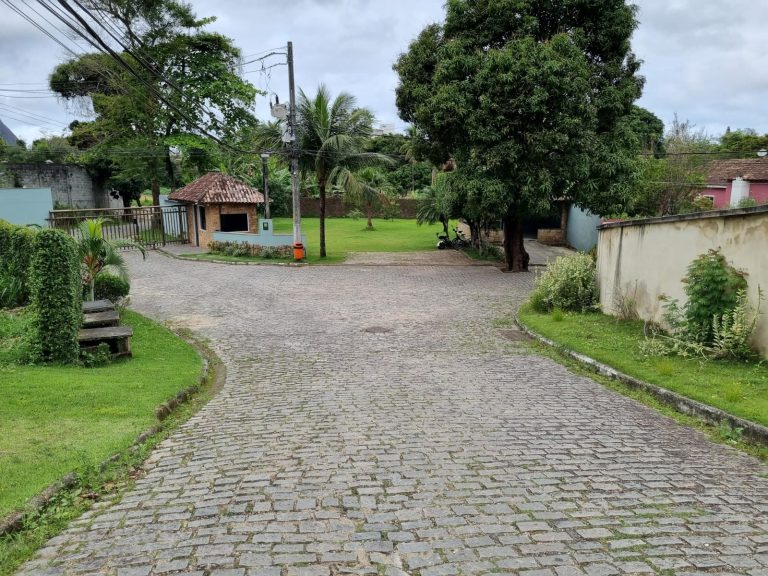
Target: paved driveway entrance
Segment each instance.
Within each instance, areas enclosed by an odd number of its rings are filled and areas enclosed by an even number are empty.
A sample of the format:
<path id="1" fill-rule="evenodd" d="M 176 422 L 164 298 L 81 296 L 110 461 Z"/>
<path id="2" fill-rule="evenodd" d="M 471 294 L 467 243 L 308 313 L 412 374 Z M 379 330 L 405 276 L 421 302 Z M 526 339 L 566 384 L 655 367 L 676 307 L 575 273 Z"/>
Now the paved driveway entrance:
<path id="1" fill-rule="evenodd" d="M 152 253 L 144 263 L 131 254 L 135 308 L 150 316 L 190 327 L 209 340 L 228 367 L 227 383 L 217 397 L 152 454 L 144 475 L 120 502 L 88 514 L 48 544 L 22 574 L 179 574 L 246 576 L 358 574 L 385 575 L 524 574 L 531 576 L 637 574 L 768 574 L 768 467 L 708 439 L 544 358 L 532 355 L 499 333 L 492 320 L 515 308 L 529 288 L 532 275 L 504 274 L 488 266 L 347 266 L 302 268 L 231 266 L 178 261 Z"/>

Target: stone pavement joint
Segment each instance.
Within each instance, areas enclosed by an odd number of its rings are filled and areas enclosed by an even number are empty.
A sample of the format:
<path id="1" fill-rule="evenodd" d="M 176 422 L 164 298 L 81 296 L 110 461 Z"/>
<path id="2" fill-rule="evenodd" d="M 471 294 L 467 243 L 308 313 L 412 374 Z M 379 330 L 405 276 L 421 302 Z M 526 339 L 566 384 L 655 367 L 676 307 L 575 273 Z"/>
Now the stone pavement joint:
<path id="1" fill-rule="evenodd" d="M 209 340 L 228 368 L 226 385 L 210 403 L 155 449 L 145 464 L 145 473 L 119 502 L 98 505 L 49 542 L 20 570 L 19 575 L 73 575 L 326 576 L 347 574 L 440 576 L 498 574 L 540 575 L 711 574 L 768 575 L 768 467 L 609 390 L 501 336 L 492 321 L 515 310 L 532 285 L 531 274 L 503 274 L 491 267 L 406 266 L 285 268 L 232 266 L 180 261 L 152 253 L 145 262 L 129 254 L 133 279 L 133 307 L 149 316 L 192 329 Z"/>

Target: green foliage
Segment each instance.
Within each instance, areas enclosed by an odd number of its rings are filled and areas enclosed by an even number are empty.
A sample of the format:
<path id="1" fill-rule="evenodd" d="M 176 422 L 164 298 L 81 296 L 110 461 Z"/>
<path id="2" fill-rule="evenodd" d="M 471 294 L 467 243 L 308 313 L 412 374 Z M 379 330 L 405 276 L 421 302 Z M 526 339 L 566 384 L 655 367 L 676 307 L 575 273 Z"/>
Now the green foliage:
<path id="1" fill-rule="evenodd" d="M 762 291 L 759 291 L 758 300 L 758 309 L 752 313 L 745 288 L 737 291 L 737 302 L 733 308 L 724 312 L 721 316 L 714 315 L 712 319 L 712 348 L 714 357 L 732 357 L 738 359 L 749 359 L 754 358 L 755 354 L 750 345 L 750 340 L 756 326 L 760 313 L 760 303 L 762 299 Z"/>
<path id="2" fill-rule="evenodd" d="M 109 345 L 104 342 L 98 344 L 95 348 L 88 350 L 82 350 L 80 356 L 80 361 L 83 366 L 87 368 L 99 367 L 109 364 L 112 360 L 112 356 Z"/>
<path id="3" fill-rule="evenodd" d="M 756 356 L 749 343 L 756 327 L 763 295 L 762 290 L 758 287 L 758 310 L 752 310 L 747 295 L 747 283 L 743 273 L 730 266 L 723 255 L 716 250 L 711 250 L 692 261 L 687 275 L 683 280 L 688 300 L 682 307 L 676 299 L 665 302 L 664 322 L 668 327 L 668 334 L 653 329 L 643 348 L 645 356 L 662 355 L 696 356 L 704 358 L 749 360 Z"/>
<path id="4" fill-rule="evenodd" d="M 37 231 L 34 227 L 16 226 L 0 220 L 0 308 L 26 305 L 29 301 L 29 265 L 33 245 Z"/>
<path id="5" fill-rule="evenodd" d="M 757 206 L 757 201 L 753 198 L 743 198 L 738 202 L 737 207 L 738 208 L 749 208 Z"/>
<path id="6" fill-rule="evenodd" d="M 122 277 L 113 275 L 106 272 L 102 272 L 95 277 L 94 290 L 94 296 L 96 300 L 105 299 L 112 301 L 114 303 L 118 303 L 128 295 L 130 291 L 130 285 L 128 281 Z"/>
<path id="7" fill-rule="evenodd" d="M 140 244 L 126 240 L 109 240 L 104 236 L 103 229 L 108 220 L 102 218 L 83 220 L 78 226 L 79 235 L 77 242 L 78 253 L 82 266 L 82 280 L 87 289 L 87 299 L 95 300 L 95 286 L 96 278 L 105 271 L 115 272 L 122 279 L 127 282 L 127 268 L 123 257 L 119 251 L 122 248 L 131 248 L 138 249 L 144 258 L 146 257 L 145 249 Z"/>
<path id="8" fill-rule="evenodd" d="M 590 0 L 546 0 L 542 2 L 496 2 L 492 0 L 452 0 L 446 3 L 446 23 L 427 26 L 394 66 L 400 78 L 396 99 L 401 118 L 417 127 L 420 141 L 416 147 L 437 166 L 455 158 L 457 174 L 453 204 L 463 218 L 476 222 L 504 220 L 506 229 L 516 237 L 506 251 L 509 268 L 519 270 L 528 266 L 522 242 L 522 222 L 525 217 L 546 211 L 557 198 L 572 200 L 596 213 L 610 213 L 625 204 L 636 169 L 634 155 L 641 145 L 629 122 L 633 103 L 640 95 L 642 79 L 635 75 L 640 65 L 630 50 L 630 38 L 636 26 L 635 10 L 623 0 L 610 0 L 597 4 Z"/>
<path id="9" fill-rule="evenodd" d="M 688 299 L 684 309 L 685 330 L 694 341 L 706 344 L 713 343 L 713 317 L 720 317 L 727 312 L 733 310 L 739 302 L 739 292 L 747 289 L 747 283 L 744 273 L 730 266 L 723 255 L 718 250 L 711 250 L 697 258 L 689 265 L 686 276 L 683 280 Z"/>
<path id="10" fill-rule="evenodd" d="M 151 187 L 155 196 L 161 184 L 175 185 L 179 178 L 198 176 L 201 170 L 208 170 L 218 162 L 218 148 L 208 139 L 197 135 L 200 126 L 227 140 L 237 129 L 255 124 L 255 119 L 250 110 L 259 91 L 240 77 L 241 52 L 230 39 L 205 29 L 212 19 L 196 17 L 190 4 L 169 0 L 135 2 L 131 0 L 97 0 L 88 4 L 96 17 L 109 22 L 134 54 L 140 53 L 167 82 L 158 81 L 158 76 L 141 66 L 133 65 L 136 75 L 124 69 L 108 55 L 97 53 L 85 54 L 59 64 L 50 75 L 50 89 L 68 101 L 84 100 L 87 105 L 82 108 L 93 112 L 94 120 L 72 124 L 70 143 L 82 150 L 81 161 L 121 196 L 126 206 L 137 197 L 140 191 Z M 157 100 L 160 93 L 170 105 Z M 183 91 L 171 89 L 171 85 L 183 87 Z"/>
<path id="11" fill-rule="evenodd" d="M 562 256 L 557 258 L 538 279 L 531 298 L 531 302 L 535 309 L 542 311 L 552 311 L 556 309 L 563 311 L 576 311 L 581 312 L 591 309 L 596 305 L 598 298 L 597 278 L 595 264 L 591 257 L 583 252 L 570 256 Z"/>
<path id="12" fill-rule="evenodd" d="M 293 257 L 293 248 L 290 246 L 273 247 L 250 244 L 245 242 L 211 241 L 209 244 L 209 250 L 211 254 L 218 254 L 233 257 L 252 257 L 268 259 L 284 259 Z"/>
<path id="13" fill-rule="evenodd" d="M 364 215 L 362 211 L 356 208 L 351 210 L 347 213 L 346 217 L 351 219 L 353 220 L 357 220 L 363 217 Z"/>
<path id="14" fill-rule="evenodd" d="M 47 229 L 37 233 L 31 260 L 31 300 L 33 313 L 34 355 L 36 359 L 46 362 L 72 363 L 77 360 L 79 352 L 77 336 L 82 319 L 80 262 L 75 243 L 70 236 L 59 230 Z"/>

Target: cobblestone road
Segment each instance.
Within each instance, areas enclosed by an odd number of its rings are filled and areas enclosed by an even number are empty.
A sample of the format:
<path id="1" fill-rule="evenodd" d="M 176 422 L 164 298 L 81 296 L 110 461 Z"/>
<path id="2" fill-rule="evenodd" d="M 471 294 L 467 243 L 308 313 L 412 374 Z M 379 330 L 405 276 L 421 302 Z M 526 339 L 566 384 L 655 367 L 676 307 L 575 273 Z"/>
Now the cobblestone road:
<path id="1" fill-rule="evenodd" d="M 174 573 L 219 576 L 327 576 L 333 574 L 437 575 L 521 574 L 536 576 L 636 574 L 731 574 L 768 576 L 768 468 L 568 371 L 548 359 L 530 355 L 500 334 L 492 321 L 514 307 L 527 291 L 532 276 L 504 274 L 491 267 L 256 267 L 184 262 L 153 254 L 143 263 L 132 257 L 135 308 L 158 319 L 188 326 L 207 338 L 228 366 L 228 380 L 219 395 L 152 454 L 144 475 L 122 500 L 89 513 L 45 546 L 21 574 L 105 574 L 127 576 Z"/>

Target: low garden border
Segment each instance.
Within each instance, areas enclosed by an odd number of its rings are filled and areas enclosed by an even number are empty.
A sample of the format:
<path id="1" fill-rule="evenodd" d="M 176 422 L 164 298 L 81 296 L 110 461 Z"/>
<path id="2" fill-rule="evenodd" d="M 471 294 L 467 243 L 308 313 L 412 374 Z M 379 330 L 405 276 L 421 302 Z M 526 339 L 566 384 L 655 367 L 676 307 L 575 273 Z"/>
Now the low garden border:
<path id="1" fill-rule="evenodd" d="M 522 331 L 535 340 L 552 348 L 582 365 L 599 374 L 621 382 L 631 388 L 645 391 L 664 404 L 681 413 L 698 417 L 711 424 L 718 425 L 726 423 L 735 428 L 741 429 L 744 438 L 756 444 L 768 446 L 768 427 L 747 420 L 733 415 L 712 406 L 707 405 L 674 392 L 625 374 L 590 357 L 570 349 L 533 331 L 520 320 L 519 316 L 515 315 L 515 322 Z"/>

